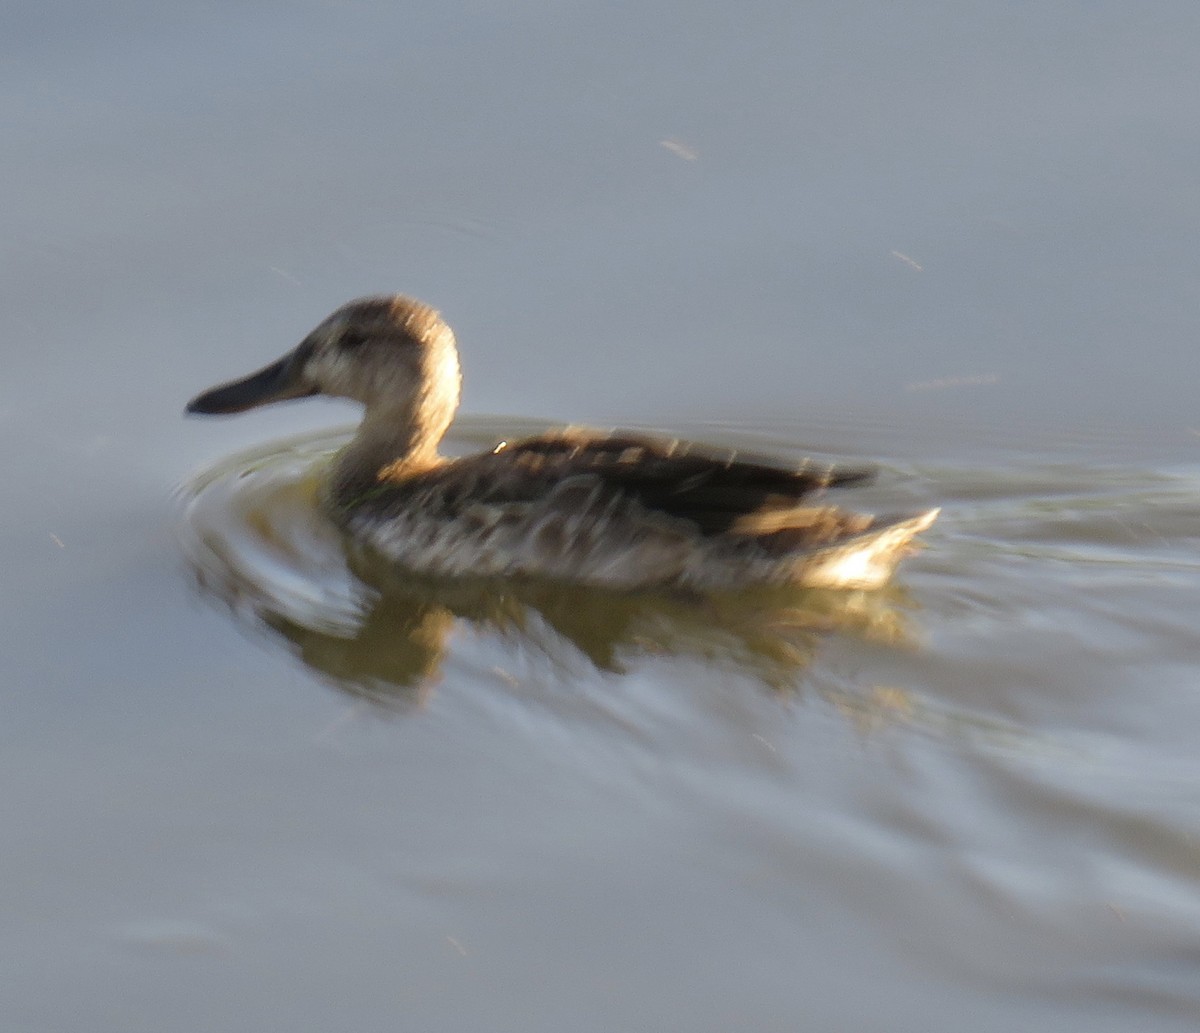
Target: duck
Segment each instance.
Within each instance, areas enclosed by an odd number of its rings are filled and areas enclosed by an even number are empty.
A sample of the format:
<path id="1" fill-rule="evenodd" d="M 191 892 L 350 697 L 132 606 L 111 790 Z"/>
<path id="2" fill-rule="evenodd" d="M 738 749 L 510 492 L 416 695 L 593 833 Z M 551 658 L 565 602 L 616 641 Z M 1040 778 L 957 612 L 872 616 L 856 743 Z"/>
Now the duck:
<path id="1" fill-rule="evenodd" d="M 806 461 L 795 467 L 653 435 L 568 428 L 499 444 L 488 451 L 455 459 L 442 455 L 439 447 L 459 407 L 462 375 L 454 332 L 433 307 L 401 294 L 359 298 L 332 312 L 289 353 L 257 371 L 202 392 L 186 405 L 189 414 L 231 415 L 276 402 L 322 394 L 361 402 L 364 415 L 349 443 L 333 456 L 321 490 L 321 505 L 346 536 L 385 562 L 428 578 L 529 578 L 621 589 L 675 588 L 705 591 L 783 585 L 805 588 L 872 589 L 885 585 L 919 533 L 932 525 L 940 510 L 878 518 L 826 503 L 825 492 L 862 483 L 871 473 Z"/>

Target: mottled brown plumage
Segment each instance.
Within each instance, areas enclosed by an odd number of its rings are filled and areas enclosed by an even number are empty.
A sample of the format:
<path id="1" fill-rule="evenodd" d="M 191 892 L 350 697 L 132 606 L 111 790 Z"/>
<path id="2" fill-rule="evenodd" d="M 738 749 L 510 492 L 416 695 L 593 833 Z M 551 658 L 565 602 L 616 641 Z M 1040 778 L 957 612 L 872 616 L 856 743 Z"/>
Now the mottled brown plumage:
<path id="1" fill-rule="evenodd" d="M 843 471 L 810 463 L 793 471 L 684 443 L 623 434 L 604 435 L 580 430 L 569 430 L 503 445 L 494 451 L 439 465 L 423 472 L 382 479 L 387 488 L 363 500 L 362 506 L 386 520 L 411 505 L 416 497 L 425 498 L 431 485 L 448 511 L 471 501 L 498 505 L 534 502 L 568 479 L 628 497 L 647 509 L 693 523 L 705 536 L 730 532 L 753 516 L 793 511 L 800 499 L 829 487 L 856 483 L 871 476 L 863 471 Z"/>
<path id="2" fill-rule="evenodd" d="M 494 451 L 451 461 L 440 457 L 437 449 L 459 403 L 460 375 L 453 333 L 429 306 L 400 297 L 362 299 L 338 310 L 311 333 L 293 352 L 257 373 L 206 392 L 188 405 L 191 412 L 224 413 L 319 392 L 357 399 L 367 407 L 359 432 L 334 461 L 327 493 L 329 511 L 351 535 L 412 570 L 449 575 L 532 575 L 614 585 L 679 584 L 702 588 L 734 587 L 750 583 L 790 583 L 828 587 L 874 587 L 887 580 L 910 540 L 935 519 L 937 511 L 885 521 L 809 501 L 826 489 L 859 483 L 869 475 L 810 463 L 788 470 L 763 460 L 640 435 L 567 430 L 498 446 Z"/>

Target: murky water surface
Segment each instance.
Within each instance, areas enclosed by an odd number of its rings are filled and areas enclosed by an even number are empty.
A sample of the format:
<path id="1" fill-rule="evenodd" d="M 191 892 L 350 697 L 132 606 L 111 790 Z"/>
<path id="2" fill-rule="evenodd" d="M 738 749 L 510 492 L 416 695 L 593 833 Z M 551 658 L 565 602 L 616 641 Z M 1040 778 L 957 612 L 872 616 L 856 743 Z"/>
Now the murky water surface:
<path id="1" fill-rule="evenodd" d="M 12 1030 L 612 1030 L 1185 1031 L 1200 1023 L 1200 493 L 1194 178 L 1197 10 L 1185 2 L 1089 9 L 872 4 L 823 10 L 767 2 L 744 7 L 611 6 L 310 4 L 287 12 L 227 6 L 19 12 L 5 36 L 1 429 L 6 447 L 0 821 L 0 1025 Z M 426 296 L 460 331 L 467 402 L 448 444 L 462 452 L 560 420 L 644 427 L 725 447 L 877 465 L 875 483 L 843 493 L 846 505 L 873 511 L 944 508 L 887 591 L 624 595 L 536 584 L 418 582 L 373 568 L 329 527 L 315 504 L 324 462 L 345 437 L 349 408 L 315 401 L 228 421 L 182 421 L 178 412 L 195 391 L 273 359 L 349 296 L 386 289 Z"/>

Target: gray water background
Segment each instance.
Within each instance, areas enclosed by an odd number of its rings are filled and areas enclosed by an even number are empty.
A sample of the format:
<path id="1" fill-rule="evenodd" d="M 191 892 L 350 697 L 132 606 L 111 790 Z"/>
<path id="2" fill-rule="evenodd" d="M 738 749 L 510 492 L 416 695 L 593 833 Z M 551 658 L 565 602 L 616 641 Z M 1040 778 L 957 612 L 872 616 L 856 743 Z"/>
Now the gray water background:
<path id="1" fill-rule="evenodd" d="M 5 447 L 0 844 L 0 1020 L 13 1030 L 833 1030 L 1193 1030 L 1200 1014 L 1196 502 L 1200 12 L 1193 4 L 383 4 L 15 5 L 0 42 L 1 429 Z M 273 359 L 348 297 L 396 289 L 437 304 L 458 331 L 467 380 L 464 407 L 498 434 L 529 419 L 642 425 L 713 441 L 881 463 L 874 503 L 945 504 L 945 516 L 901 576 L 912 642 L 897 648 L 834 633 L 781 697 L 747 673 L 684 655 L 634 656 L 619 674 L 459 622 L 436 686 L 400 713 L 351 697 L 279 638 L 197 589 L 180 545 L 181 491 L 199 468 L 252 445 L 350 421 L 350 407 L 319 401 L 213 424 L 180 418 L 195 391 Z"/>

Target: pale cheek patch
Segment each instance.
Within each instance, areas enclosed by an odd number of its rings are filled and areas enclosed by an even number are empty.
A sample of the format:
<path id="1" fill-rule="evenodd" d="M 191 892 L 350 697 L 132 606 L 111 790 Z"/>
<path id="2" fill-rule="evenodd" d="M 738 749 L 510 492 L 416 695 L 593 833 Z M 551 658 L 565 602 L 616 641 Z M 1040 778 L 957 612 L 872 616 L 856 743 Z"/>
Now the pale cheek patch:
<path id="1" fill-rule="evenodd" d="M 367 402 L 370 392 L 378 392 L 380 388 L 380 374 L 364 367 L 360 355 L 356 353 L 348 354 L 338 349 L 328 349 L 315 356 L 310 362 L 306 373 L 324 394 Z M 395 390 L 389 382 L 384 390 Z M 370 391 L 366 387 L 371 384 Z"/>

